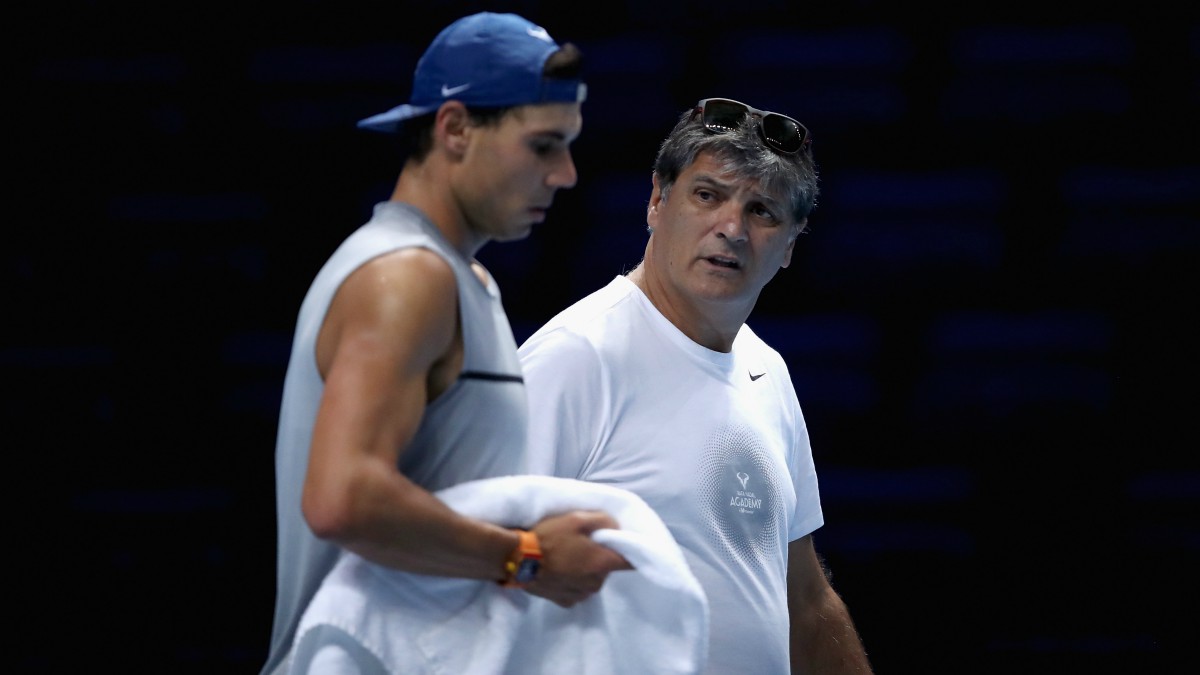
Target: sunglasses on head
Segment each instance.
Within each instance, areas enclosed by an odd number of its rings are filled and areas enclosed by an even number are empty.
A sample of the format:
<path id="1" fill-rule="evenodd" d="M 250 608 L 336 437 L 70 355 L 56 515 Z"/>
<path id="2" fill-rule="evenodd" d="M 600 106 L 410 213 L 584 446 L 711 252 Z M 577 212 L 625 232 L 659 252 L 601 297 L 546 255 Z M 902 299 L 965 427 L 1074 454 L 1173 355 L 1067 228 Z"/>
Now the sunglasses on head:
<path id="1" fill-rule="evenodd" d="M 808 147 L 811 142 L 810 134 L 806 127 L 795 119 L 778 113 L 760 110 L 734 100 L 721 98 L 707 98 L 698 102 L 692 114 L 701 113 L 704 126 L 708 131 L 715 133 L 725 133 L 736 129 L 747 115 L 751 115 L 756 121 L 759 132 L 766 144 L 775 151 L 788 154 L 794 154 Z"/>

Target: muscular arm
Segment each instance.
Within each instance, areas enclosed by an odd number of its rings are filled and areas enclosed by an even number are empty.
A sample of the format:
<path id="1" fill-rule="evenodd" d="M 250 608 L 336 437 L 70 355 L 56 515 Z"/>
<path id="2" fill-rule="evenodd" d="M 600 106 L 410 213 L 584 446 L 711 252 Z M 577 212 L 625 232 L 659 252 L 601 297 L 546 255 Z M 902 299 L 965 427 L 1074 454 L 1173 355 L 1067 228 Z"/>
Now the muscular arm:
<path id="1" fill-rule="evenodd" d="M 791 671 L 796 674 L 868 674 L 872 672 L 864 649 L 845 604 L 830 585 L 814 549 L 810 535 L 794 541 L 789 545 L 788 599 L 791 629 Z"/>
<path id="2" fill-rule="evenodd" d="M 349 276 L 334 298 L 318 339 L 317 361 L 326 385 L 315 423 L 302 504 L 304 515 L 316 535 L 330 540 L 378 564 L 424 574 L 486 579 L 497 579 L 508 554 L 517 545 L 517 534 L 500 526 L 460 516 L 396 469 L 399 456 L 413 439 L 427 403 L 454 380 L 461 363 L 455 278 L 449 264 L 428 250 L 407 249 L 376 258 Z M 591 530 L 616 524 L 601 514 L 573 513 L 537 525 L 546 554 L 545 594 L 561 604 L 573 602 L 594 591 L 620 557 L 590 541 Z"/>

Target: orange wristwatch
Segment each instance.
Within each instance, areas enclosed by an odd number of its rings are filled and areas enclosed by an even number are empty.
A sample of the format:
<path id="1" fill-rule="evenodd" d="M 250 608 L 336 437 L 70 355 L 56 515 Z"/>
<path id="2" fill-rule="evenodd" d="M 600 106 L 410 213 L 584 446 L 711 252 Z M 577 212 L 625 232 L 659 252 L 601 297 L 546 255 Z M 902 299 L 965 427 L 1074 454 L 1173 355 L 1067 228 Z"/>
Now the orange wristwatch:
<path id="1" fill-rule="evenodd" d="M 535 580 L 542 561 L 542 553 L 537 536 L 532 532 L 521 530 L 516 530 L 519 536 L 519 543 L 513 551 L 505 565 L 505 578 L 499 582 L 504 586 L 520 588 Z"/>

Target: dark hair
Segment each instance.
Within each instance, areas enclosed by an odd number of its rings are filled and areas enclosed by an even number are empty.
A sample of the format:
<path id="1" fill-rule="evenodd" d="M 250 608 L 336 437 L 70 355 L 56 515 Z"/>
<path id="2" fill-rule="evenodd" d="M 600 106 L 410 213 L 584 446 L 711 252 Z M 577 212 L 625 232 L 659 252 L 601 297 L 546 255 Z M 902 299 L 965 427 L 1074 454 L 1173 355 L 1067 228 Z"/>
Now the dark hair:
<path id="1" fill-rule="evenodd" d="M 661 144 L 656 157 L 654 168 L 662 198 L 666 199 L 671 187 L 678 177 L 702 153 L 709 153 L 736 177 L 758 181 L 765 190 L 784 199 L 798 223 L 815 209 L 819 192 L 817 169 L 809 147 L 795 154 L 778 153 L 766 146 L 759 134 L 757 122 L 748 114 L 737 128 L 725 133 L 714 133 L 707 130 L 695 109 L 688 109 L 680 117 L 675 126 Z"/>
<path id="2" fill-rule="evenodd" d="M 559 49 L 549 56 L 543 67 L 543 76 L 548 79 L 574 79 L 579 77 L 582 71 L 583 63 L 583 55 L 579 48 L 572 43 L 567 42 L 561 45 Z"/>
<path id="3" fill-rule="evenodd" d="M 426 157 L 432 148 L 432 129 L 436 111 L 407 120 L 402 124 L 398 134 L 398 141 L 402 152 L 412 159 L 421 160 Z M 583 60 L 582 52 L 575 44 L 567 42 L 561 45 L 559 49 L 549 55 L 543 67 L 542 76 L 547 79 L 577 79 L 582 70 Z M 508 111 L 520 106 L 504 106 L 502 107 L 472 107 L 468 109 L 472 124 L 479 126 L 495 125 Z"/>

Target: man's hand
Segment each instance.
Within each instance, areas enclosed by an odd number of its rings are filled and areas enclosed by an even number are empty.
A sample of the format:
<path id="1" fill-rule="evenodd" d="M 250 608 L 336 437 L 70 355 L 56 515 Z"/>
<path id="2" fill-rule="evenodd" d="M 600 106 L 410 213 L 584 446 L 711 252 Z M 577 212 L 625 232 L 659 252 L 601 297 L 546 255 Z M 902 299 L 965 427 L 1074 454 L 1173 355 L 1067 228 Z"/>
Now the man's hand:
<path id="1" fill-rule="evenodd" d="M 611 549 L 592 540 L 591 533 L 599 529 L 618 529 L 615 519 L 600 511 L 575 511 L 543 519 L 531 529 L 537 535 L 543 556 L 537 579 L 524 587 L 528 592 L 547 599 L 563 607 L 570 607 L 598 592 L 609 574 L 614 571 L 634 569 L 624 558 Z"/>

